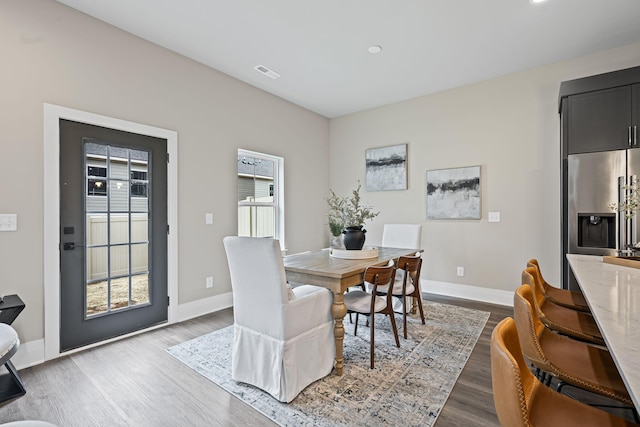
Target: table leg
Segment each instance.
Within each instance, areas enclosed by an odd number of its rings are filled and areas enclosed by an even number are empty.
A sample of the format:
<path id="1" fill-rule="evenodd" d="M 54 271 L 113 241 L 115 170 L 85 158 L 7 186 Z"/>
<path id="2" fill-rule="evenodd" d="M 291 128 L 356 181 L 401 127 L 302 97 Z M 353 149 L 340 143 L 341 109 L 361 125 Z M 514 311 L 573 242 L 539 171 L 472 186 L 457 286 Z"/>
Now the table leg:
<path id="1" fill-rule="evenodd" d="M 334 328 L 335 350 L 336 354 L 335 365 L 337 375 L 342 375 L 343 369 L 343 346 L 345 330 L 344 329 L 343 320 L 347 312 L 346 306 L 344 303 L 344 296 L 342 292 L 334 292 L 333 304 L 331 310 L 332 315 L 335 321 Z"/>

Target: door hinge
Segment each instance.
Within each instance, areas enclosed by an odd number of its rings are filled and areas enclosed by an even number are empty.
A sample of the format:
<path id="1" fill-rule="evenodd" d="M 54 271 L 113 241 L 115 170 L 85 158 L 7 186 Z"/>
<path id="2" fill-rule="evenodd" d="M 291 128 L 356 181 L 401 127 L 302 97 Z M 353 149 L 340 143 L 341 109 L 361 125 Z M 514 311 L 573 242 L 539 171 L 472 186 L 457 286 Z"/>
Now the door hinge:
<path id="1" fill-rule="evenodd" d="M 170 225 L 167 225 L 167 230 L 166 228 L 167 234 L 168 236 L 170 233 Z"/>
<path id="2" fill-rule="evenodd" d="M 168 164 L 170 161 L 170 155 L 168 152 L 166 155 L 166 160 Z"/>
<path id="3" fill-rule="evenodd" d="M 168 296 L 167 299 L 167 306 L 170 306 L 170 296 Z"/>

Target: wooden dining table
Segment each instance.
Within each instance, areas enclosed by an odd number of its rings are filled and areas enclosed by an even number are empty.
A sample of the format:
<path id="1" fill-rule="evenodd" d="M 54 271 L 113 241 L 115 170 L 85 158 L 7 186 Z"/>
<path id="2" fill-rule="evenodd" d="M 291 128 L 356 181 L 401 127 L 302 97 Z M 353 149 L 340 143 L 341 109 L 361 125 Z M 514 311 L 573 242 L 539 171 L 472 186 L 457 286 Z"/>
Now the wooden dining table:
<path id="1" fill-rule="evenodd" d="M 334 328 L 335 350 L 336 354 L 335 363 L 336 374 L 342 375 L 343 369 L 343 353 L 344 329 L 343 320 L 347 312 L 344 302 L 344 293 L 349 287 L 358 285 L 362 283 L 365 269 L 370 266 L 383 265 L 402 256 L 414 254 L 418 251 L 414 249 L 378 247 L 378 256 L 374 258 L 360 259 L 344 259 L 331 256 L 331 249 L 291 255 L 284 258 L 284 266 L 288 282 L 320 286 L 329 289 L 333 294 L 333 301 L 331 313 L 335 321 Z"/>

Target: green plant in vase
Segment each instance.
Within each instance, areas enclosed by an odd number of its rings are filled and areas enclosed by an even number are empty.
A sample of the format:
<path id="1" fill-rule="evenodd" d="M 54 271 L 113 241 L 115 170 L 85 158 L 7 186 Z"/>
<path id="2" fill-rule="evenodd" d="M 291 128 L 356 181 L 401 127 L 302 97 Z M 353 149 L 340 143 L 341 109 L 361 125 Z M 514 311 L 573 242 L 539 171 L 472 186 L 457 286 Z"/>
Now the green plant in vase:
<path id="1" fill-rule="evenodd" d="M 358 185 L 350 197 L 336 195 L 334 191 L 330 189 L 330 195 L 327 199 L 329 207 L 329 223 L 331 228 L 333 223 L 335 227 L 342 226 L 343 240 L 346 249 L 354 249 L 361 250 L 364 244 L 366 230 L 363 229 L 365 222 L 374 218 L 380 213 L 375 211 L 371 207 L 362 203 L 360 193 L 361 185 L 358 180 Z"/>

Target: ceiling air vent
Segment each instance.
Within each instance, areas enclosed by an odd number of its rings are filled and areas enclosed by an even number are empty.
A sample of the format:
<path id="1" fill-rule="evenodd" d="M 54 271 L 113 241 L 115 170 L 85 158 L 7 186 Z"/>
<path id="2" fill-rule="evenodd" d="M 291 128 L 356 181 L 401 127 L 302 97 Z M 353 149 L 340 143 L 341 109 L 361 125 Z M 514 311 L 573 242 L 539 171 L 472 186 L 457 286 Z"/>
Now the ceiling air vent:
<path id="1" fill-rule="evenodd" d="M 262 65 L 258 65 L 253 68 L 265 75 L 273 79 L 277 79 L 281 77 L 279 74 L 272 70 Z"/>

